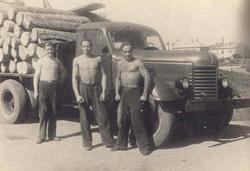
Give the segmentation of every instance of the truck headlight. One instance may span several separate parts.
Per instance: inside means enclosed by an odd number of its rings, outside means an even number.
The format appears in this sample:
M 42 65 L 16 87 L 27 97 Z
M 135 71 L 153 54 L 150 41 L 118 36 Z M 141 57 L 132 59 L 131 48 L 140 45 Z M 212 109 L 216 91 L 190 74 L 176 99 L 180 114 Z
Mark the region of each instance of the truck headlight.
M 227 88 L 229 85 L 229 83 L 228 78 L 222 78 L 221 80 L 221 84 L 223 88 Z
M 188 89 L 189 85 L 189 82 L 187 78 L 183 78 L 181 81 L 182 88 L 184 89 Z

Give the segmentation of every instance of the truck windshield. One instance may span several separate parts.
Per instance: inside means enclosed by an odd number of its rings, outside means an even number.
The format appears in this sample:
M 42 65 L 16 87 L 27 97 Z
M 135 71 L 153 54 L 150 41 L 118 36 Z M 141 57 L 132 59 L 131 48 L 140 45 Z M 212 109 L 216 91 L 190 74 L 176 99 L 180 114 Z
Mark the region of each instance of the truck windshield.
M 133 45 L 134 49 L 149 50 L 163 50 L 164 48 L 162 44 L 161 39 L 159 36 L 157 32 L 150 30 L 139 30 L 127 28 L 112 28 L 110 32 L 110 37 L 112 44 L 113 48 L 117 50 L 120 49 L 123 42 L 131 42 Z

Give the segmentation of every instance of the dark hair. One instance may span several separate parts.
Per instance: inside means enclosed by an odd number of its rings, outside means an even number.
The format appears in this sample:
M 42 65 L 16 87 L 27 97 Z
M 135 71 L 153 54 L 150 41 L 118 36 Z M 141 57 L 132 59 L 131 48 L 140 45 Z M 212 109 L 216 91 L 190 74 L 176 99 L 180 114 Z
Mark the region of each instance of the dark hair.
M 55 49 L 54 44 L 50 42 L 46 42 L 48 43 L 45 43 L 44 48 L 49 47 L 53 47 L 51 48 Z
M 123 50 L 124 47 L 127 46 L 131 46 L 131 47 L 133 50 L 133 46 L 131 42 L 129 42 L 125 41 L 127 42 L 123 42 L 120 49 Z

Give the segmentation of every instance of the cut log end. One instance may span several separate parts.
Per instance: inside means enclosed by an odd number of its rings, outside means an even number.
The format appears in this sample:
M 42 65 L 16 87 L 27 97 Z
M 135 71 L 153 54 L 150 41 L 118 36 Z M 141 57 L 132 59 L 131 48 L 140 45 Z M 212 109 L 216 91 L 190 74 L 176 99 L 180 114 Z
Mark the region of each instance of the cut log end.
M 9 9 L 8 12 L 8 19 L 10 20 L 14 20 L 16 12 L 14 9 Z
M 17 65 L 17 72 L 21 74 L 30 74 L 34 73 L 34 69 L 30 63 L 23 61 L 22 62 L 18 62 Z
M 22 28 L 20 26 L 16 25 L 14 27 L 14 36 L 18 38 L 20 38 L 20 37 L 22 33 Z
M 31 33 L 29 32 L 23 32 L 20 39 L 21 40 L 21 44 L 25 46 L 26 46 L 30 43 L 31 39 Z

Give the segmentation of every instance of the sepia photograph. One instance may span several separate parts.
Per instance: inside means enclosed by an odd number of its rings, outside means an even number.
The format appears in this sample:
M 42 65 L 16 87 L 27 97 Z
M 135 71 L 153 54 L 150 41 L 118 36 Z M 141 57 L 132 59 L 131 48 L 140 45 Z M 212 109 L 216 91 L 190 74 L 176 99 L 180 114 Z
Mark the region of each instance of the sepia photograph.
M 0 171 L 175 171 L 236 171 L 250 171 L 250 0 L 244 0 L 115 0 L 0 0 Z

